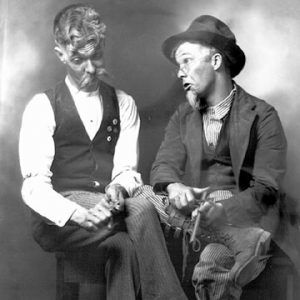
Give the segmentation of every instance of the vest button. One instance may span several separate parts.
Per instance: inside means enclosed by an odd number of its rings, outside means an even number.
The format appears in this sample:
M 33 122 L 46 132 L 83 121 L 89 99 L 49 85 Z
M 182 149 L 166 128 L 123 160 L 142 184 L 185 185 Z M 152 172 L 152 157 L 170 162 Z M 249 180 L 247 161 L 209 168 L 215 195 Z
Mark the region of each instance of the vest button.
M 107 131 L 110 132 L 112 131 L 112 126 L 107 126 Z
M 108 135 L 107 140 L 109 143 L 112 139 L 112 137 L 110 136 L 109 137 Z
M 118 121 L 117 119 L 113 119 L 112 123 L 113 121 L 113 125 L 115 125 L 119 122 Z
M 94 187 L 96 188 L 100 186 L 100 183 L 98 181 L 94 181 L 92 182 Z

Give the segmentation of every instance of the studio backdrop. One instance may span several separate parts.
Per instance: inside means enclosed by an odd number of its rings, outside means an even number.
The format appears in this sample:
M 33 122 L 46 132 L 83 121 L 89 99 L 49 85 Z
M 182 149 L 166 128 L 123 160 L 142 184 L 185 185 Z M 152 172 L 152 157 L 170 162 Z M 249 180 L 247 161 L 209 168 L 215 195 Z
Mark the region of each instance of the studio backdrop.
M 245 67 L 241 74 L 235 80 L 250 93 L 266 100 L 276 108 L 282 121 L 288 140 L 288 170 L 285 183 L 286 190 L 291 197 L 300 199 L 300 156 L 299 152 L 300 132 L 300 4 L 299 0 L 254 0 L 250 1 L 230 0 L 93 0 L 84 2 L 92 3 L 101 13 L 108 29 L 105 58 L 110 82 L 134 97 L 141 115 L 140 152 L 140 168 L 144 181 L 148 184 L 150 168 L 163 135 L 164 128 L 168 119 L 179 103 L 185 100 L 180 82 L 176 78 L 175 68 L 161 53 L 161 45 L 165 38 L 186 28 L 195 17 L 202 14 L 212 14 L 226 22 L 236 35 L 238 43 L 246 54 L 247 59 Z M 67 5 L 76 2 L 68 0 L 1 0 L 0 6 L 0 157 L 0 299 L 51 300 L 55 295 L 55 263 L 54 256 L 43 252 L 32 240 L 29 229 L 29 213 L 21 199 L 20 191 L 22 182 L 18 158 L 18 138 L 23 110 L 32 96 L 52 86 L 66 75 L 53 50 L 52 21 L 58 10 Z

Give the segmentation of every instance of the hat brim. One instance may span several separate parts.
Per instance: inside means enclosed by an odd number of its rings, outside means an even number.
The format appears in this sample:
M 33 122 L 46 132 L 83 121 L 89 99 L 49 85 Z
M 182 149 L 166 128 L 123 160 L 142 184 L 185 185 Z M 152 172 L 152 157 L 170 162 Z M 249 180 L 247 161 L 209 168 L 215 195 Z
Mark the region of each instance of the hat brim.
M 233 77 L 239 74 L 239 73 L 243 68 L 245 64 L 245 54 L 238 45 L 225 37 L 212 32 L 204 31 L 187 31 L 174 35 L 170 37 L 164 41 L 162 46 L 162 50 L 164 54 L 172 63 L 176 64 L 175 56 L 175 52 L 179 45 L 185 42 L 199 42 L 213 47 L 217 49 L 221 52 L 226 56 L 230 63 L 231 76 Z

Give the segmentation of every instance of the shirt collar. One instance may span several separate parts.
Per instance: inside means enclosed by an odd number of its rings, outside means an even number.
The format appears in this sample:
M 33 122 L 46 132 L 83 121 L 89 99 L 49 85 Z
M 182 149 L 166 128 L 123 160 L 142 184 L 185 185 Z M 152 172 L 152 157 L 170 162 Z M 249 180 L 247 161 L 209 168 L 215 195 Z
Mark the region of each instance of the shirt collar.
M 206 108 L 205 109 L 204 113 L 210 115 L 215 119 L 221 120 L 223 118 L 227 115 L 230 109 L 236 90 L 236 86 L 235 83 L 233 88 L 227 97 L 216 105 L 214 106 L 206 106 L 202 108 Z

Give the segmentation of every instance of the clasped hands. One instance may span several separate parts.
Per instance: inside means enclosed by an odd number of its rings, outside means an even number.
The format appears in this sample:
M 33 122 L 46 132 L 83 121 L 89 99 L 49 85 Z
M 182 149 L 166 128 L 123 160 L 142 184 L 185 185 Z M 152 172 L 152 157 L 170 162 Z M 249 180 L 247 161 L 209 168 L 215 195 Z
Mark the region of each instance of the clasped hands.
M 127 196 L 127 192 L 124 187 L 119 184 L 111 184 L 106 188 L 104 197 L 100 201 L 97 205 L 90 209 L 87 209 L 83 207 L 79 207 L 75 211 L 70 218 L 71 223 L 74 223 L 87 230 L 92 231 L 97 231 L 101 227 L 106 225 L 109 227 L 111 226 L 112 216 L 113 216 L 112 207 L 118 211 L 124 210 L 124 200 Z
M 200 226 L 205 227 L 222 222 L 226 219 L 225 212 L 222 203 L 215 203 L 212 201 L 206 201 L 200 205 L 200 200 L 204 192 L 208 191 L 210 187 L 203 188 L 199 188 L 187 186 L 181 183 L 170 183 L 167 187 L 168 196 L 170 200 L 171 205 L 175 206 L 180 211 L 187 215 L 192 214 L 192 216 L 199 211 L 201 212 Z

